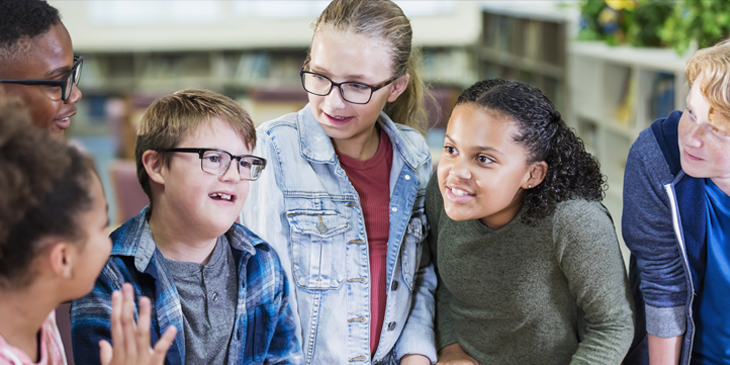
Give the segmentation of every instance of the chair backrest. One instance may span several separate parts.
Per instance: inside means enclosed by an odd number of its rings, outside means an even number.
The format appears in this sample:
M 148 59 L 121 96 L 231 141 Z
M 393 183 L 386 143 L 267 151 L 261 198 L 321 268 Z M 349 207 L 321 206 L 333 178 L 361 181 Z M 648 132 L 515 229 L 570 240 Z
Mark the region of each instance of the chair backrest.
M 133 217 L 138 214 L 143 207 L 149 204 L 149 200 L 138 181 L 136 173 L 136 165 L 134 161 L 130 160 L 115 160 L 110 163 L 109 167 L 117 208 L 117 223 L 120 224 Z

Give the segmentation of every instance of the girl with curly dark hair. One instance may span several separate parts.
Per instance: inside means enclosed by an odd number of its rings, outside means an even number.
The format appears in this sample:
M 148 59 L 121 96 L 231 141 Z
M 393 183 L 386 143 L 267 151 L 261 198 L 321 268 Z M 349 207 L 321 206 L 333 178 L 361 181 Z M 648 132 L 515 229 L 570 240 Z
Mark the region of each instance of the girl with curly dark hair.
M 47 131 L 32 127 L 27 111 L 20 99 L 9 97 L 0 88 L 0 365 L 17 365 L 38 364 L 59 365 L 66 364 L 64 349 L 55 321 L 55 308 L 62 303 L 84 296 L 91 290 L 111 251 L 107 206 L 100 180 L 90 159 L 77 150 L 52 137 Z M 136 311 L 132 286 L 125 285 L 124 293 L 116 292 L 112 295 L 111 328 L 114 348 L 106 340 L 99 344 L 101 363 L 105 365 L 140 364 L 162 364 L 176 332 L 173 328 L 160 338 L 153 351 L 149 344 L 150 301 L 142 296 Z M 137 313 L 140 325 L 134 324 Z
M 601 204 L 605 183 L 597 162 L 585 149 L 582 142 L 565 124 L 549 99 L 537 89 L 522 83 L 496 79 L 478 82 L 460 96 L 450 118 L 438 171 L 432 178 L 427 189 L 426 210 L 431 227 L 428 240 L 438 274 L 436 339 L 440 364 L 619 364 L 629 347 L 633 334 L 632 308 L 623 261 L 610 215 Z

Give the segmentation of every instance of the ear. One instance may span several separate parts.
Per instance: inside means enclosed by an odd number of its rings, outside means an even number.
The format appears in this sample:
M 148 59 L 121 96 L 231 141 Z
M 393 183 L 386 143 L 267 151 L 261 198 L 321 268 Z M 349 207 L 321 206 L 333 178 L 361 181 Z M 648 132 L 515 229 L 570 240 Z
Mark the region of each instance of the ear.
M 159 184 L 164 185 L 165 181 L 163 173 L 163 163 L 159 152 L 151 150 L 148 150 L 143 153 L 142 158 L 142 162 L 145 169 L 151 181 Z
M 51 270 L 55 275 L 55 276 L 60 278 L 71 279 L 73 271 L 72 267 L 75 260 L 74 256 L 76 253 L 76 247 L 72 247 L 73 245 L 67 242 L 61 241 L 57 241 L 53 243 L 49 249 L 49 264 Z
M 392 84 L 393 86 L 387 100 L 388 102 L 392 102 L 396 101 L 399 96 L 405 91 L 408 85 L 410 78 L 410 74 L 406 74 L 396 79 Z
M 522 189 L 530 189 L 535 187 L 541 183 L 544 179 L 546 175 L 548 168 L 548 164 L 544 161 L 540 161 L 532 164 L 528 169 L 528 173 L 527 178 L 522 184 Z

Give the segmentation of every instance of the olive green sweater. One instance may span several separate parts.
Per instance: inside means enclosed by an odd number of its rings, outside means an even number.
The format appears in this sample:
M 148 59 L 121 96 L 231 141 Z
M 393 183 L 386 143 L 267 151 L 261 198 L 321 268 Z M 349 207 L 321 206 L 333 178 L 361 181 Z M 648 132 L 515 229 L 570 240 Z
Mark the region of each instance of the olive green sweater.
M 522 224 L 520 213 L 504 227 L 493 231 L 479 220 L 453 221 L 446 214 L 434 174 L 427 191 L 426 209 L 430 226 L 429 243 L 440 281 L 437 291 L 436 325 L 437 349 L 458 342 L 468 354 L 483 364 L 545 365 L 550 364 L 620 364 L 632 341 L 633 333 L 632 304 L 623 262 L 613 224 L 608 212 L 600 203 L 576 200 L 559 203 L 553 214 L 539 221 L 535 228 Z

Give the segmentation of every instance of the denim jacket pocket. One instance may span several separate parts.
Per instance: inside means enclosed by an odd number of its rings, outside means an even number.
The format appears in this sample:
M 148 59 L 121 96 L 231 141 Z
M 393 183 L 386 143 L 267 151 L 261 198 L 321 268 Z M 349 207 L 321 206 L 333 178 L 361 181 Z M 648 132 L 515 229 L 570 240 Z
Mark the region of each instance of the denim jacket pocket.
M 419 267 L 423 248 L 423 241 L 425 238 L 427 230 L 426 216 L 422 213 L 414 213 L 407 226 L 402 251 L 402 268 L 403 278 L 409 289 L 412 291 L 414 285 L 415 277 Z
M 292 275 L 297 285 L 304 288 L 313 289 L 329 289 L 341 287 L 346 278 L 346 242 L 345 235 L 349 225 L 347 219 L 338 212 L 330 210 L 297 210 L 288 211 L 286 215 L 291 229 L 290 240 L 291 238 Z

